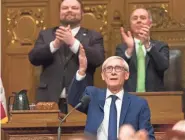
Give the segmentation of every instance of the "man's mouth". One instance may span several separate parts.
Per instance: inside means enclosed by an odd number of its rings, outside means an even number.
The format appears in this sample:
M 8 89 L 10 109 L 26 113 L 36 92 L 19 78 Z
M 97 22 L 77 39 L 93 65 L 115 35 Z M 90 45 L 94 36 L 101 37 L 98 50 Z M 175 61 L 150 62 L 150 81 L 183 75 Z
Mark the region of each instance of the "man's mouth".
M 136 27 L 137 29 L 141 29 L 142 27 L 142 25 L 137 25 Z
M 118 78 L 110 78 L 110 80 L 118 80 Z
M 66 16 L 75 16 L 75 14 L 69 13 L 67 13 Z

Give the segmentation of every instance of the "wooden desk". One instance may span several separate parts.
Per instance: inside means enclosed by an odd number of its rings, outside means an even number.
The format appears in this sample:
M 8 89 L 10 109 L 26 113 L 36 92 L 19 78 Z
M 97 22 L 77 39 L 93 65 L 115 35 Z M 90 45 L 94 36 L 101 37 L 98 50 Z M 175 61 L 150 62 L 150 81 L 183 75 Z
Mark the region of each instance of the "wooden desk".
M 182 91 L 174 91 L 169 92 L 152 92 L 136 93 L 132 93 L 134 94 L 141 97 L 146 99 L 148 102 L 151 112 L 151 118 L 152 124 L 173 124 L 180 120 L 184 119 L 184 110 L 183 112 L 184 107 L 183 98 L 184 92 Z
M 49 127 L 47 123 L 30 123 L 24 124 L 16 123 L 12 123 L 4 125 L 2 125 L 2 140 L 57 140 L 57 131 L 59 122 L 55 122 L 51 123 L 50 121 Z M 66 140 L 72 137 L 73 136 L 79 136 L 83 135 L 84 125 L 86 123 L 82 122 L 74 122 L 67 122 L 63 124 L 62 125 L 62 133 L 61 138 L 62 140 Z
M 24 124 L 16 123 L 12 123 L 4 125 L 2 125 L 2 140 L 57 140 L 57 131 L 59 122 L 51 122 L 49 123 L 35 123 L 37 124 L 31 123 Z M 74 136 L 74 137 L 79 136 L 83 136 L 84 126 L 85 126 L 85 122 L 66 122 L 62 124 L 62 132 L 61 139 L 63 140 L 67 140 Z M 165 135 L 165 133 L 166 129 L 172 127 L 173 124 L 153 124 L 155 132 L 156 140 L 163 140 L 163 138 Z
M 13 119 L 13 115 L 11 121 L 7 124 L 2 125 L 2 129 L 1 130 L 2 134 L 1 138 L 3 139 L 1 140 L 57 140 L 57 131 L 59 124 L 59 122 L 55 115 L 56 111 L 50 111 L 49 109 L 48 113 L 45 113 L 46 111 L 35 111 L 36 115 L 35 115 L 30 112 L 26 113 L 28 111 L 18 113 L 14 112 L 12 113 L 16 114 Z M 86 115 L 79 112 L 80 111 L 75 110 L 72 115 L 68 117 L 66 121 L 62 125 L 62 131 L 61 139 L 63 140 L 67 140 L 73 136 L 83 136 L 84 129 L 86 117 Z M 38 120 L 29 120 L 33 117 L 38 117 Z M 28 116 L 33 116 L 30 118 L 28 120 Z M 73 107 L 69 106 L 70 110 Z M 39 114 L 42 113 L 40 117 Z M 46 116 L 44 118 L 43 114 L 44 115 Z M 52 120 L 54 121 L 52 123 L 51 119 Z M 20 117 L 25 117 L 23 118 Z M 42 117 L 43 119 L 40 118 Z M 26 121 L 27 118 L 27 123 Z
M 151 114 L 152 116 L 151 120 L 154 127 L 156 138 L 158 140 L 163 140 L 163 138 L 165 134 L 166 129 L 170 128 L 178 121 L 182 119 L 184 119 L 183 108 L 183 101 L 182 103 L 183 96 L 183 92 L 161 92 L 159 93 L 153 92 L 149 93 L 132 93 L 147 99 L 149 105 L 151 110 Z M 3 135 L 2 136 L 2 140 L 56 140 L 57 138 L 57 130 L 59 123 L 58 121 L 42 122 L 33 123 L 32 124 L 30 120 L 26 123 L 17 122 L 13 122 L 3 125 L 1 130 Z M 78 136 L 83 135 L 83 132 L 85 124 L 86 116 L 78 111 L 74 111 L 72 115 L 67 119 L 67 121 L 62 124 L 62 140 L 66 140 L 70 138 L 72 137 L 70 136 Z

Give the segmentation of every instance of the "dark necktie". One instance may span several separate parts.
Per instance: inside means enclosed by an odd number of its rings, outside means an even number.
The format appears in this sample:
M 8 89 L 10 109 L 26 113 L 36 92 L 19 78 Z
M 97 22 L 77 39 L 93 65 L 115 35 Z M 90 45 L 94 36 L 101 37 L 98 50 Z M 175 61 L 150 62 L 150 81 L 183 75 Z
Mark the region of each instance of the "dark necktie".
M 110 107 L 109 120 L 108 135 L 108 140 L 117 140 L 117 111 L 115 102 L 117 98 L 117 96 L 113 95 L 109 96 L 112 98 L 111 106 Z

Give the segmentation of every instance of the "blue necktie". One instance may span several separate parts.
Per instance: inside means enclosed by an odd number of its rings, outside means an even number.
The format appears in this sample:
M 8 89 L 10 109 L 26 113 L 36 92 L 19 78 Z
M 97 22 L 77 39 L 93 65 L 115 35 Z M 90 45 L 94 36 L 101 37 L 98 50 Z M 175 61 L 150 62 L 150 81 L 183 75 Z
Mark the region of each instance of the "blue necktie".
M 111 95 L 112 100 L 110 108 L 109 119 L 108 135 L 108 140 L 117 140 L 117 111 L 115 102 L 117 98 L 117 96 L 113 95 Z

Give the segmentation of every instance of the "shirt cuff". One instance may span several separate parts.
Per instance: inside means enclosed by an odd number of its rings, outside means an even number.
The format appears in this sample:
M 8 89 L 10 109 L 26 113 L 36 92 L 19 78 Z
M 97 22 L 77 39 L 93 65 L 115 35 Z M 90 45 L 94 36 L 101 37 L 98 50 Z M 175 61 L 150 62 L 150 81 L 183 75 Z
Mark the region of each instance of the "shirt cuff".
M 125 53 L 125 57 L 126 55 L 127 59 L 130 59 L 131 58 L 130 54 L 129 56 L 126 50 Z
M 145 50 L 148 52 L 150 51 L 152 47 L 151 43 L 149 43 L 149 45 L 150 47 Z
M 70 50 L 74 53 L 76 54 L 78 51 L 80 45 L 80 41 L 76 39 L 75 39 L 74 43 L 71 47 L 70 45 Z
M 78 73 L 79 69 L 76 73 L 76 80 L 79 81 L 83 80 L 86 76 L 86 74 L 83 76 Z
M 60 48 L 55 48 L 53 44 L 53 41 L 51 41 L 50 44 L 50 49 L 51 53 L 57 52 L 56 51 Z

